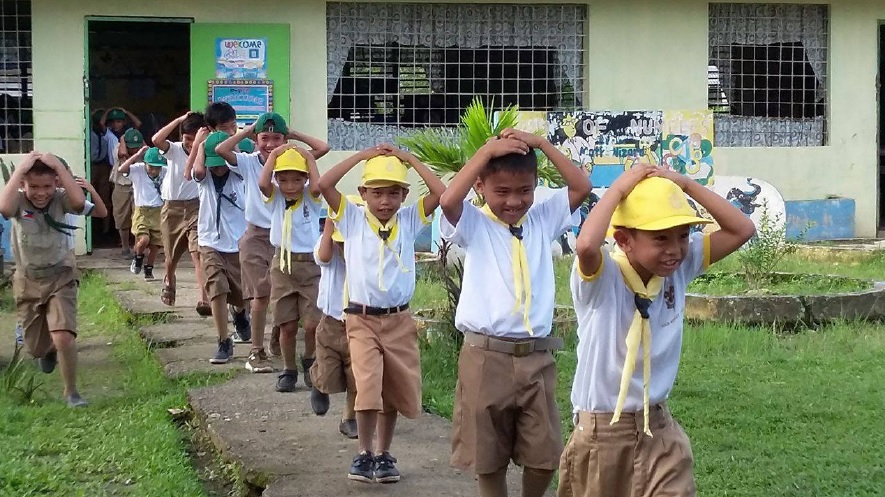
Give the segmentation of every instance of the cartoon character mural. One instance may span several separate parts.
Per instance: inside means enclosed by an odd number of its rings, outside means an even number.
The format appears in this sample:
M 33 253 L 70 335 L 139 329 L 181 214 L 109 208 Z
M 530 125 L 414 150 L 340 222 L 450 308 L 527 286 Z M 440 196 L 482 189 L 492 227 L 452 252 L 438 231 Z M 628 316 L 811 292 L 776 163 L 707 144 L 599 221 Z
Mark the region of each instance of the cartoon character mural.
M 763 205 L 756 203 L 757 198 L 762 190 L 761 186 L 753 182 L 753 178 L 746 178 L 746 182 L 750 189 L 745 189 L 741 187 L 734 187 L 729 190 L 725 198 L 745 214 L 751 216 L 757 208 Z
M 587 171 L 588 175 L 592 173 L 592 161 L 595 136 L 590 135 L 590 141 L 584 136 L 577 135 L 577 126 L 578 118 L 573 114 L 564 114 L 559 122 L 562 132 L 565 136 L 565 139 L 559 143 L 553 142 L 557 148 L 577 165 Z M 555 135 L 557 130 L 553 129 L 554 124 L 549 122 L 548 135 Z

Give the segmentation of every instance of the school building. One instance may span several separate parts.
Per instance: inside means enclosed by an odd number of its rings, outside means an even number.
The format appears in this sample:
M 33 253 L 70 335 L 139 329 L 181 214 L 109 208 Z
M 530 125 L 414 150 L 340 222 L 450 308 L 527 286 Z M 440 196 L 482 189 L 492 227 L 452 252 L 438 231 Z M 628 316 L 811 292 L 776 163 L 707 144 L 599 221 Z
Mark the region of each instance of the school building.
M 294 128 L 329 141 L 335 151 L 320 162 L 324 169 L 351 152 L 419 127 L 457 125 L 459 113 L 475 94 L 496 105 L 515 103 L 524 111 L 599 110 L 714 110 L 716 174 L 760 178 L 776 186 L 787 200 L 814 200 L 837 196 L 855 200 L 854 235 L 874 238 L 885 223 L 884 176 L 880 135 L 883 114 L 878 97 L 885 2 L 870 0 L 727 2 L 700 0 L 593 0 L 581 2 L 502 2 L 265 0 L 259 3 L 230 0 L 154 0 L 149 2 L 3 1 L 0 94 L 3 161 L 15 163 L 31 148 L 59 153 L 82 175 L 88 170 L 88 116 L 93 109 L 121 105 L 142 118 L 146 135 L 187 109 L 203 109 L 211 95 L 234 102 L 246 118 L 268 106 L 284 115 Z M 77 246 L 80 253 L 99 243 L 86 231 Z

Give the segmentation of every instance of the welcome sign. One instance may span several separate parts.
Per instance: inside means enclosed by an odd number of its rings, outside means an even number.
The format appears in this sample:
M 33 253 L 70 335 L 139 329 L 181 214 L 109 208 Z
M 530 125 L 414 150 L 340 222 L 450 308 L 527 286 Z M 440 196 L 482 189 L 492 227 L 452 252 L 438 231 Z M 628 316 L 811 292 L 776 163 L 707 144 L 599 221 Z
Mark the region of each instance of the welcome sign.
M 216 38 L 216 79 L 263 79 L 267 77 L 267 38 Z

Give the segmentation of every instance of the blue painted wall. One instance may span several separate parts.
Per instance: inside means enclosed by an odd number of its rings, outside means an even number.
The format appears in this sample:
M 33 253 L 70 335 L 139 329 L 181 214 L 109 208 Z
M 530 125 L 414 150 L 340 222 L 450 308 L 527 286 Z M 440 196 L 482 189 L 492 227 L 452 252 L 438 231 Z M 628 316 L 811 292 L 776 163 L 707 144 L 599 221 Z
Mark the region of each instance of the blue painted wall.
M 846 198 L 837 199 L 801 200 L 785 202 L 787 237 L 793 239 L 798 238 L 807 227 L 803 241 L 813 241 L 855 238 L 855 200 Z

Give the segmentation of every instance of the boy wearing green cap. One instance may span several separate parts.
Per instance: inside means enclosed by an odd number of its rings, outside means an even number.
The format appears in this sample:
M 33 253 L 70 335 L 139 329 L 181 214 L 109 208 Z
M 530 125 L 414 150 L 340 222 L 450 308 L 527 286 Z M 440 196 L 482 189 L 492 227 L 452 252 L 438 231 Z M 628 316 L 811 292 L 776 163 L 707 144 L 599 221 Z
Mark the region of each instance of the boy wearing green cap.
M 86 197 L 71 174 L 58 158 L 48 153 L 30 152 L 18 166 L 0 194 L 0 214 L 12 221 L 11 243 L 16 263 L 16 270 L 13 277 L 13 290 L 19 322 L 24 330 L 24 340 L 30 354 L 39 359 L 41 370 L 50 374 L 59 363 L 64 384 L 64 398 L 70 407 L 82 407 L 88 405 L 76 388 L 77 351 L 76 344 L 77 293 L 78 279 L 75 260 L 68 241 L 72 226 L 62 222 L 65 215 L 83 213 Z
M 120 173 L 132 180 L 135 206 L 132 217 L 132 234 L 136 237 L 135 256 L 129 268 L 134 275 L 144 271 L 144 280 L 153 281 L 153 269 L 158 250 L 162 243 L 160 228 L 160 218 L 163 202 L 161 196 L 161 185 L 167 172 L 167 162 L 156 147 L 143 147 L 118 167 Z M 145 262 L 145 251 L 149 251 Z
M 249 322 L 246 315 L 241 287 L 241 276 L 238 241 L 247 229 L 244 213 L 244 198 L 245 192 L 242 175 L 231 169 L 224 159 L 215 152 L 216 147 L 229 136 L 222 131 L 209 132 L 208 128 L 202 128 L 195 140 L 196 153 L 193 163 L 193 178 L 199 184 L 200 204 L 198 224 L 198 241 L 200 249 L 200 259 L 205 278 L 204 286 L 212 308 L 212 315 L 218 335 L 217 349 L 210 362 L 214 364 L 225 364 L 233 358 L 234 340 L 229 336 L 226 306 L 231 305 L 234 309 L 234 323 L 237 334 L 246 334 L 249 330 Z
M 347 476 L 354 481 L 390 483 L 399 481 L 400 475 L 390 451 L 398 414 L 414 419 L 421 414 L 421 377 L 416 324 L 408 309 L 415 287 L 415 265 L 414 242 L 420 231 L 430 222 L 446 186 L 412 154 L 386 144 L 364 150 L 344 160 L 321 177 L 319 186 L 330 208 L 330 213 L 345 241 L 344 248 L 347 271 L 346 329 L 357 393 L 355 403 L 359 448 Z M 336 187 L 344 175 L 362 161 L 366 161 L 359 192 L 367 206 L 361 207 L 346 199 Z M 410 206 L 401 208 L 409 190 L 406 162 L 424 179 L 429 193 Z M 377 428 L 377 446 L 372 442 Z
M 270 299 L 272 285 L 270 276 L 274 251 L 270 238 L 271 222 L 271 208 L 264 202 L 258 183 L 262 168 L 272 152 L 292 139 L 306 143 L 314 159 L 318 159 L 329 151 L 329 145 L 320 140 L 288 129 L 286 122 L 279 114 L 271 112 L 260 115 L 254 124 L 238 132 L 223 142 L 216 148 L 216 152 L 243 176 L 245 184 L 245 215 L 248 226 L 239 243 L 244 299 L 250 302 L 251 333 L 252 349 L 246 368 L 254 372 L 268 372 L 269 364 L 263 343 L 267 309 Z M 308 372 L 315 358 L 315 333 L 318 322 L 305 318 L 305 351 L 302 363 L 305 385 L 311 386 Z M 294 392 L 297 376 L 297 369 L 287 367 L 278 378 L 276 389 L 281 392 Z M 236 148 L 241 141 L 253 134 L 257 134 L 257 150 L 252 153 L 237 152 Z M 296 359 L 284 357 L 287 351 L 283 350 L 284 362 L 288 365 Z
M 618 496 L 695 495 L 692 453 L 687 435 L 669 413 L 666 402 L 676 378 L 681 350 L 686 286 L 710 266 L 738 249 L 754 235 L 756 229 L 750 219 L 724 199 L 680 173 L 640 163 L 621 175 L 608 189 L 586 219 L 578 237 L 571 286 L 578 323 L 578 361 L 571 395 L 575 426 L 560 464 L 559 496 Z M 712 234 L 692 233 L 691 226 L 710 222 L 696 214 L 687 202 L 686 193 L 707 210 L 721 228 Z M 617 245 L 611 254 L 601 247 L 610 229 Z
M 120 236 L 122 255 L 128 259 L 132 257 L 130 249 L 130 234 L 133 209 L 133 189 L 131 180 L 120 172 L 117 166 L 136 153 L 145 145 L 144 139 L 140 131 L 136 129 L 129 129 L 117 141 L 111 154 L 113 158 L 110 179 L 113 186 L 111 197 L 111 205 L 115 224 Z

